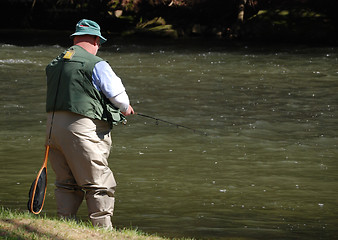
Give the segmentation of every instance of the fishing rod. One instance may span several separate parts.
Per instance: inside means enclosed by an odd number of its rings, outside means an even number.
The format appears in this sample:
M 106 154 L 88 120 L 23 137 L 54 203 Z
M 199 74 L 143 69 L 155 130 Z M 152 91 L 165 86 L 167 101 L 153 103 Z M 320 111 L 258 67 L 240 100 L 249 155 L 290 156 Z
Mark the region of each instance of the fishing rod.
M 170 125 L 176 126 L 178 128 L 182 128 L 190 130 L 194 132 L 195 133 L 199 133 L 199 134 L 207 136 L 207 133 L 202 131 L 191 128 L 180 124 L 175 123 L 165 120 L 155 117 L 151 116 L 141 113 L 137 113 L 135 112 L 134 114 L 142 117 L 152 119 L 156 121 L 156 123 L 157 125 L 159 121 L 160 122 L 166 123 Z

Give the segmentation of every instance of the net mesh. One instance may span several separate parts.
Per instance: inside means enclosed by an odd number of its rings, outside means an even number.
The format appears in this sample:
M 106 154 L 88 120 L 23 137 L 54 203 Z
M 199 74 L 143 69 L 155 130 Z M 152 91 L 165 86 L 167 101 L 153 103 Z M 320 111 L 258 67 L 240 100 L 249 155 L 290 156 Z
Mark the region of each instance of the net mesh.
M 40 211 L 43 206 L 45 195 L 45 190 L 47 182 L 46 168 L 43 168 L 43 169 L 38 177 L 38 182 L 36 185 L 35 194 L 34 191 L 34 190 L 36 179 L 33 182 L 30 189 L 29 193 L 28 210 L 33 213 L 41 212 Z M 32 202 L 33 200 L 33 204 L 32 206 Z M 33 192 L 34 194 L 34 196 L 33 197 Z

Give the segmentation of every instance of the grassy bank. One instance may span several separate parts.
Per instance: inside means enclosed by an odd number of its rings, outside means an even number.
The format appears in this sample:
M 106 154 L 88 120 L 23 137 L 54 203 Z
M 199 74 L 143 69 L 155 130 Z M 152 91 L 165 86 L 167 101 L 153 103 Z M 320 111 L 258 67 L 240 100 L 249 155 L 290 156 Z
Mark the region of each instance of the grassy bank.
M 166 238 L 150 235 L 133 230 L 126 229 L 120 230 L 107 230 L 95 228 L 89 224 L 91 223 L 82 222 L 78 223 L 74 221 L 68 221 L 48 218 L 44 216 L 35 216 L 27 212 L 12 211 L 7 209 L 1 208 L 0 219 L 0 239 L 31 239 L 38 240 L 42 239 L 65 240 L 76 240 L 91 239 L 95 240 L 116 239 L 122 240 L 126 239 L 131 240 L 165 240 Z

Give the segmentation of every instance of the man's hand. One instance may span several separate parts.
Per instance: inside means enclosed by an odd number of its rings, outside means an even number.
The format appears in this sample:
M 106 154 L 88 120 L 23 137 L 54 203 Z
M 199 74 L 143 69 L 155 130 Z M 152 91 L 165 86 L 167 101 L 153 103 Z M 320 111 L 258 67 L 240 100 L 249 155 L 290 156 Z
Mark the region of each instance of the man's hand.
M 133 114 L 134 114 L 134 110 L 131 106 L 130 104 L 126 112 L 122 112 L 123 115 L 127 116 Z

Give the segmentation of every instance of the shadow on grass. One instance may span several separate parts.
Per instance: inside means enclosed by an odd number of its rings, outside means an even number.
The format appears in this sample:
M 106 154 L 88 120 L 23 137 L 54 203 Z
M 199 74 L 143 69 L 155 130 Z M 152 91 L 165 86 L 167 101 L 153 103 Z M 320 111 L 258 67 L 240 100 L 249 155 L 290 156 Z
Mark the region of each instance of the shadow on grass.
M 52 234 L 37 228 L 31 225 L 31 223 L 27 224 L 28 223 L 23 223 L 16 220 L 10 219 L 6 219 L 4 220 L 0 220 L 0 225 L 3 225 L 10 226 L 5 229 L 0 229 L 0 238 L 9 239 L 27 239 L 27 237 L 31 239 L 35 237 L 37 237 L 43 239 L 63 240 L 67 240 L 64 238 L 60 238 L 62 237 L 57 236 L 57 234 Z

